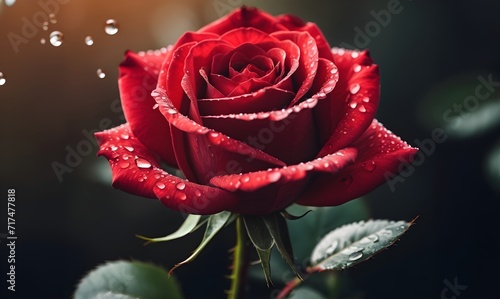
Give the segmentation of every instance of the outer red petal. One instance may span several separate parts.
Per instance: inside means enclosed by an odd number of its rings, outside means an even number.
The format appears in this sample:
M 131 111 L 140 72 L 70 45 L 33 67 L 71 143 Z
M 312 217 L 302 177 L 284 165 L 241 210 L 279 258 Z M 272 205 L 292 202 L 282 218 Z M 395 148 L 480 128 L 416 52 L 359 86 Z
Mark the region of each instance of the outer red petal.
M 410 159 L 419 150 L 412 147 L 384 127 L 375 119 L 366 131 L 352 146 L 358 149 L 358 156 L 354 164 L 345 168 L 341 172 L 336 175 L 323 174 L 318 176 L 314 181 L 307 192 L 296 202 L 300 204 L 314 206 L 330 206 L 339 205 L 348 201 L 366 194 L 385 182 L 389 174 L 394 175 L 398 173 L 398 168 L 401 163 Z
M 158 155 L 167 163 L 174 166 L 177 165 L 173 152 L 173 148 L 171 142 L 169 125 L 159 111 L 152 108 L 156 103 L 150 94 L 156 87 L 159 71 L 164 59 L 168 52 L 158 50 L 137 54 L 130 51 L 126 53 L 125 59 L 120 65 L 120 71 L 119 86 L 122 105 L 125 116 L 135 136 L 145 145 Z
M 293 203 L 298 196 L 303 192 L 312 174 L 325 173 L 332 175 L 339 172 L 348 165 L 353 163 L 356 157 L 357 150 L 353 148 L 348 148 L 327 156 L 305 163 L 279 168 L 268 169 L 267 171 L 250 172 L 250 173 L 219 176 L 212 178 L 210 182 L 213 185 L 232 192 L 236 192 L 241 199 L 240 203 L 234 207 L 232 211 L 246 214 L 264 214 L 283 209 Z
M 258 29 L 267 33 L 269 33 L 281 30 L 287 30 L 287 28 L 277 22 L 275 17 L 257 9 L 244 6 L 235 10 L 226 16 L 219 19 L 201 28 L 198 32 L 206 32 L 219 34 L 221 35 L 233 29 L 243 27 L 249 27 Z
M 160 199 L 162 203 L 171 209 L 194 214 L 213 214 L 225 210 L 232 209 L 238 200 L 236 195 L 221 189 L 196 184 L 169 174 L 160 168 L 160 166 L 153 153 L 148 150 L 132 133 L 128 123 L 118 127 L 95 134 L 100 144 L 98 155 L 103 155 L 109 160 L 113 177 L 113 186 L 126 192 L 146 197 Z
M 378 66 L 373 63 L 367 51 L 360 52 L 341 49 L 333 49 L 334 59 L 334 63 L 338 67 L 339 79 L 334 91 L 330 95 L 330 100 L 321 102 L 318 106 L 317 112 L 318 126 L 321 129 L 320 134 L 321 142 L 325 144 L 318 156 L 319 157 L 351 145 L 360 136 L 364 133 L 374 118 L 379 101 L 380 87 L 379 71 Z

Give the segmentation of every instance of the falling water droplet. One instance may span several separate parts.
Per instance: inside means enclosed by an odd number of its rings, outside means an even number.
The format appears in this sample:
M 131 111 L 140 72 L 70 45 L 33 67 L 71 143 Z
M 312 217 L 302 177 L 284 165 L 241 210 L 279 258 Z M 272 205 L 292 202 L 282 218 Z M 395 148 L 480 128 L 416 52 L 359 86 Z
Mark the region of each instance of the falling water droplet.
M 350 93 L 354 95 L 355 94 L 360 90 L 360 85 L 356 83 L 356 84 L 351 85 L 350 89 Z
M 365 105 L 361 105 L 361 107 L 360 105 L 358 109 L 359 111 L 360 112 L 365 113 L 367 111 L 365 107 L 363 106 Z
M 117 22 L 113 19 L 108 19 L 105 24 L 105 32 L 109 35 L 114 35 L 119 31 L 119 27 Z
M 0 86 L 4 85 L 6 82 L 6 80 L 2 72 L 0 72 Z
M 185 183 L 180 182 L 180 183 L 177 184 L 176 187 L 178 190 L 184 190 L 186 187 Z
M 55 18 L 55 14 L 51 13 L 50 15 L 49 13 L 49 20 L 51 24 L 55 24 L 57 23 L 57 19 Z
M 86 45 L 89 46 L 93 45 L 94 42 L 92 37 L 90 36 L 85 37 L 85 41 L 84 39 Z
M 147 169 L 145 168 L 150 168 L 151 166 L 150 162 L 146 160 L 141 158 L 137 158 L 136 161 L 136 165 L 140 168 Z
M 63 33 L 62 33 L 59 31 L 54 31 L 50 34 L 50 38 L 49 40 L 52 45 L 56 47 L 59 47 L 63 42 Z
M 362 250 L 354 252 L 353 252 L 349 255 L 348 260 L 351 261 L 355 261 L 359 259 L 363 256 Z
M 98 78 L 102 79 L 105 78 L 106 74 L 103 70 L 99 68 L 96 73 L 97 73 Z
M 164 183 L 160 182 L 157 182 L 156 185 L 159 189 L 163 189 L 162 190 L 166 187 Z
M 374 161 L 370 161 L 372 162 L 367 162 L 362 164 L 362 166 L 366 171 L 371 172 L 375 170 L 376 169 L 376 165 Z

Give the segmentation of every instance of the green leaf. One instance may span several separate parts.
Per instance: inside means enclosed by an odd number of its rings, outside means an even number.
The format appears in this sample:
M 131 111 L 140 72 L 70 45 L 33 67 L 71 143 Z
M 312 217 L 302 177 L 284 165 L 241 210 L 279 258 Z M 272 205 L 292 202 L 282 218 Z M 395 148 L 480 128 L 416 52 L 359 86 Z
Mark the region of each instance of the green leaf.
M 368 259 L 377 253 L 393 244 L 412 224 L 404 221 L 372 220 L 365 222 L 363 221 L 343 226 L 327 234 L 316 246 L 312 253 L 311 260 L 312 267 L 307 272 L 321 272 L 327 270 L 339 270 L 348 268 Z
M 274 240 L 269 231 L 267 226 L 264 221 L 262 217 L 256 216 L 244 216 L 243 218 L 247 233 L 259 256 L 260 262 L 265 274 L 266 282 L 268 286 L 271 282 L 271 273 L 270 262 L 271 250 L 274 244 Z
M 100 293 L 98 294 L 94 297 L 91 299 L 140 299 L 136 297 L 127 296 L 129 295 L 118 294 L 110 292 L 106 292 L 104 293 Z
M 204 219 L 198 226 L 198 223 L 202 217 L 201 215 L 197 215 L 189 214 L 187 218 L 179 228 L 178 230 L 171 234 L 164 237 L 154 238 L 150 238 L 139 235 L 136 235 L 137 237 L 147 241 L 145 245 L 156 242 L 162 242 L 180 238 L 194 231 L 198 228 L 203 224 L 208 221 L 208 218 Z
M 277 213 L 265 216 L 262 217 L 269 231 L 275 242 L 279 252 L 280 252 L 285 260 L 296 275 L 300 278 L 300 275 L 296 268 L 294 258 L 292 246 L 286 221 L 283 216 Z
M 161 299 L 165 298 L 174 299 L 182 299 L 183 297 L 174 276 L 169 277 L 166 271 L 156 266 L 150 264 L 139 262 L 117 261 L 102 265 L 98 267 L 85 276 L 79 284 L 74 295 L 74 299 L 87 299 L 91 298 L 100 299 L 128 299 L 132 298 L 149 299 Z
M 172 268 L 169 273 L 171 273 L 177 268 L 182 265 L 192 261 L 196 258 L 199 254 L 212 239 L 227 223 L 231 218 L 232 212 L 224 211 L 217 214 L 212 215 L 208 218 L 208 222 L 204 236 L 201 243 L 189 257 L 185 260 L 179 263 Z

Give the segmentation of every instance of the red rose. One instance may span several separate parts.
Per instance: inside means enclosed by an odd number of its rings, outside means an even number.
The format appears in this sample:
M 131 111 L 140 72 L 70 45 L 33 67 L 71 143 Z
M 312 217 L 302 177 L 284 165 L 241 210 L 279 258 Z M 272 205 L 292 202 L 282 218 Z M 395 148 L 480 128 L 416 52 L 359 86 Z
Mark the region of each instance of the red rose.
M 316 25 L 288 15 L 274 17 L 258 10 L 244 7 L 196 32 L 187 32 L 172 46 L 162 50 L 139 53 L 127 52 L 125 60 L 121 63 L 119 85 L 123 109 L 128 122 L 122 126 L 96 134 L 100 144 L 99 155 L 104 155 L 110 162 L 115 187 L 131 193 L 158 199 L 171 209 L 197 214 L 211 214 L 226 210 L 244 214 L 264 214 L 283 209 L 293 203 L 315 206 L 338 205 L 367 193 L 383 183 L 385 172 L 396 173 L 401 161 L 406 161 L 417 151 L 386 129 L 374 118 L 379 99 L 379 72 L 366 51 L 355 51 L 331 48 Z M 161 163 L 180 169 L 186 179 L 171 175 L 162 169 Z

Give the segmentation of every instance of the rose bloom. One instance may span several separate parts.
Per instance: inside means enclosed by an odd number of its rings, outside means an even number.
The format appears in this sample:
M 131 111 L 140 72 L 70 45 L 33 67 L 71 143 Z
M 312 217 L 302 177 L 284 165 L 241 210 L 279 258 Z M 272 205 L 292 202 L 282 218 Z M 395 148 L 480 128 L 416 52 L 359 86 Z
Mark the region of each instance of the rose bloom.
M 379 70 L 366 51 L 356 51 L 330 47 L 319 28 L 313 23 L 306 23 L 294 16 L 284 15 L 275 17 L 256 9 L 243 7 L 195 32 L 187 32 L 172 46 L 160 50 L 137 53 L 129 51 L 120 66 L 119 86 L 122 105 L 127 123 L 107 131 L 95 133 L 100 145 L 99 154 L 108 158 L 113 174 L 113 186 L 130 193 L 157 199 L 171 209 L 194 214 L 213 214 L 224 210 L 249 215 L 262 215 L 281 210 L 294 203 L 311 206 L 332 206 L 341 204 L 363 195 L 385 182 L 384 173 L 398 173 L 399 163 L 409 160 L 417 151 L 385 128 L 374 118 L 379 100 Z M 181 170 L 183 177 L 167 173 L 166 168 Z

